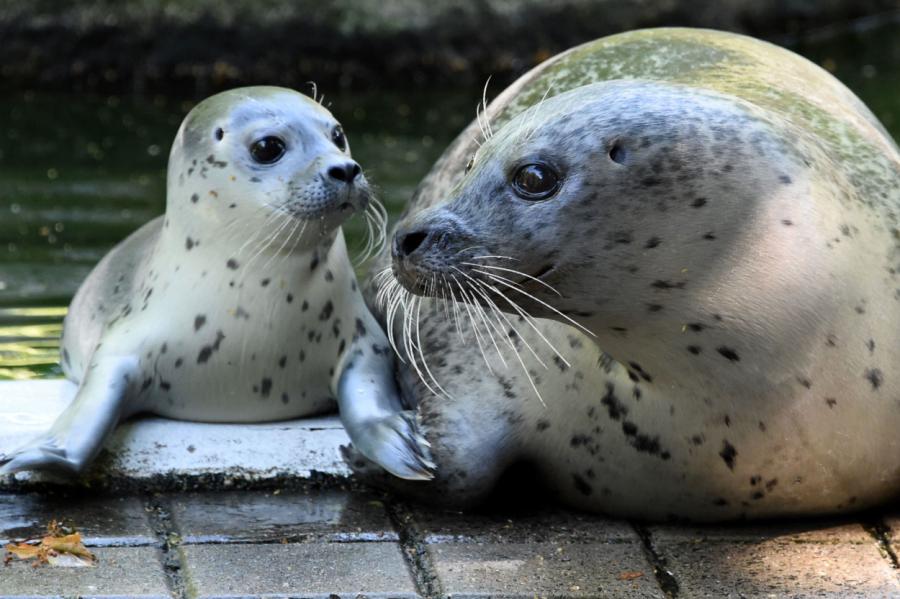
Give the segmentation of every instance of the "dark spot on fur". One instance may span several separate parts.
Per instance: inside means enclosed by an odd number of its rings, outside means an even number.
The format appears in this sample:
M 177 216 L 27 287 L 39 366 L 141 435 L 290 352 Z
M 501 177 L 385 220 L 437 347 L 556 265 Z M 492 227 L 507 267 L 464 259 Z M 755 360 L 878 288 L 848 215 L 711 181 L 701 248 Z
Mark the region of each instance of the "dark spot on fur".
M 693 332 L 700 332 L 704 330 L 706 326 L 700 323 L 688 323 L 686 326 L 688 330 L 692 331 Z
M 320 313 L 319 318 L 320 321 L 324 321 L 328 320 L 331 316 L 333 312 L 333 306 L 332 301 L 328 300 L 323 307 Z
M 836 405 L 837 401 L 835 398 L 829 397 L 825 397 L 824 399 L 829 408 L 833 408 Z
M 585 496 L 589 496 L 593 493 L 593 489 L 591 485 L 583 478 L 577 473 L 573 473 L 573 482 L 576 490 L 580 493 Z
M 697 355 L 701 353 L 702 349 L 700 346 L 694 345 L 689 345 L 688 347 L 687 345 L 687 350 L 692 354 Z
M 722 449 L 719 454 L 729 469 L 733 471 L 737 454 L 737 452 L 733 445 L 726 440 L 723 440 L 723 444 Z
M 270 279 L 269 278 L 265 278 L 260 281 L 260 285 L 263 287 L 267 287 L 269 285 L 270 281 Z
M 699 208 L 705 206 L 707 202 L 707 199 L 702 197 L 697 197 L 699 198 L 695 198 L 691 204 L 691 206 L 695 208 Z
M 194 330 L 197 331 L 205 324 L 206 320 L 206 316 L 204 315 L 198 315 L 195 317 L 194 324 Z
M 196 203 L 199 201 L 199 197 L 197 193 L 195 193 L 191 195 L 190 199 L 192 203 Z
M 189 237 L 186 238 L 185 246 L 187 251 L 189 251 L 197 244 Z
M 288 293 L 286 297 L 286 302 L 288 303 L 292 303 L 293 299 L 293 295 L 289 293 Z
M 279 358 L 278 363 L 278 364 L 280 368 L 284 368 L 286 364 L 287 359 L 287 355 L 284 355 Z
M 545 420 L 539 420 L 536 424 L 536 429 L 538 432 L 542 432 L 546 430 L 550 427 L 550 425 L 549 421 Z
M 326 270 L 324 277 L 325 281 L 330 282 L 334 281 L 334 276 L 331 270 Z
M 791 184 L 792 182 L 792 178 L 786 175 L 779 175 L 779 180 L 782 184 L 787 185 Z
M 272 380 L 269 378 L 263 378 L 261 382 L 260 389 L 261 396 L 265 398 L 269 397 L 271 391 L 272 385 Z
M 221 331 L 217 331 L 216 338 L 213 344 L 207 345 L 202 348 L 198 354 L 197 361 L 198 364 L 206 363 L 214 352 L 218 350 L 221 342 L 226 336 Z
M 730 361 L 735 362 L 741 361 L 739 355 L 732 349 L 725 346 L 721 346 L 717 348 L 718 353 Z
M 793 222 L 789 219 L 784 219 L 780 222 L 784 225 L 787 226 L 792 226 L 793 224 Z
M 231 258 L 226 263 L 227 268 L 231 269 L 232 270 L 236 270 L 238 267 L 238 263 L 235 259 Z
M 652 249 L 657 247 L 661 244 L 661 239 L 655 236 L 654 236 L 649 239 L 644 245 L 645 249 Z
M 615 388 L 611 383 L 607 383 L 606 388 L 606 394 L 601 399 L 601 404 L 606 407 L 610 418 L 614 420 L 619 420 L 628 413 L 628 409 L 619 401 L 614 392 Z
M 654 313 L 663 310 L 663 306 L 659 304 L 655 304 L 651 303 L 652 304 L 647 304 L 647 308 L 648 312 L 652 312 Z
M 883 374 L 881 370 L 877 368 L 871 369 L 866 369 L 864 377 L 871 383 L 873 390 L 877 390 L 882 384 L 884 379 Z

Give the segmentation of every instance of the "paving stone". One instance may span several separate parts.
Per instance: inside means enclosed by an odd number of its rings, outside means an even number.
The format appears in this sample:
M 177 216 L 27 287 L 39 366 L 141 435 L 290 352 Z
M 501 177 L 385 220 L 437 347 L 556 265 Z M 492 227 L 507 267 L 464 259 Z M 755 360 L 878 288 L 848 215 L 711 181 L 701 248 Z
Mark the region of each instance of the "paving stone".
M 679 598 L 700 597 L 854 597 L 897 596 L 900 592 L 897 576 L 888 559 L 881 552 L 875 540 L 858 524 L 829 525 L 804 523 L 791 523 L 770 526 L 725 527 L 654 527 L 650 529 L 653 546 L 679 585 Z
M 640 544 L 627 542 L 599 543 L 565 544 L 543 543 L 452 543 L 429 545 L 429 551 L 444 593 L 450 597 L 461 599 L 467 597 L 530 597 L 548 595 L 567 597 L 665 597 L 656 582 L 652 567 L 645 559 Z
M 639 542 L 639 538 L 632 527 L 626 522 L 589 514 L 570 512 L 559 509 L 535 507 L 531 508 L 484 512 L 464 512 L 441 510 L 417 510 L 413 518 L 428 543 L 455 542 L 551 542 L 555 541 L 570 542 L 594 542 L 598 539 Z
M 0 544 L 4 544 L 10 539 L 33 538 L 44 535 L 49 522 L 54 519 L 81 532 L 87 546 L 124 546 L 149 545 L 157 543 L 142 502 L 136 498 L 130 497 L 117 498 L 100 495 L 74 494 L 0 494 Z
M 664 597 L 655 580 L 652 565 L 645 559 L 639 537 L 628 523 L 591 515 L 537 507 L 500 512 L 468 513 L 417 510 L 412 517 L 415 526 L 427 544 L 430 557 L 443 591 L 451 597 L 530 597 L 549 594 L 568 597 Z
M 291 541 L 316 539 L 331 541 L 368 541 L 397 540 L 397 535 L 390 523 L 383 503 L 370 495 L 334 490 L 323 490 L 308 493 L 294 492 L 250 492 L 204 493 L 173 496 L 169 504 L 173 520 L 185 543 L 266 541 L 287 539 Z
M 63 567 L 33 567 L 30 562 L 16 560 L 0 570 L 0 597 L 70 596 L 95 597 L 170 597 L 163 572 L 158 549 L 150 547 L 111 547 L 92 549 L 99 560 L 97 566 L 73 568 Z
M 184 573 L 189 597 L 301 596 L 305 597 L 334 595 L 354 597 L 361 593 L 368 597 L 416 597 L 415 589 L 398 545 L 394 543 L 371 542 L 367 543 L 324 543 L 184 545 L 180 549 L 188 565 Z

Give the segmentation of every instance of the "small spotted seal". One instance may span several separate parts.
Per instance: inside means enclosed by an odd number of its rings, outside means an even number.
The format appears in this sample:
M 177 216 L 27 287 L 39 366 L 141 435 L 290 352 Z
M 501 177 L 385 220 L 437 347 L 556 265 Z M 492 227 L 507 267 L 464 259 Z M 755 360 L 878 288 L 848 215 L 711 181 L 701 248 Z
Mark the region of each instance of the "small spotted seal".
M 393 272 L 376 280 L 389 308 L 382 317 L 395 324 L 409 363 L 418 356 L 422 381 L 404 371 L 405 402 L 417 408 L 436 466 L 435 482 L 406 489 L 443 500 L 474 501 L 514 462 L 530 462 L 565 502 L 581 508 L 636 518 L 713 520 L 838 512 L 864 508 L 896 496 L 900 486 L 900 330 L 900 152 L 878 121 L 852 93 L 822 69 L 784 49 L 740 35 L 692 29 L 655 29 L 612 36 L 573 49 L 533 69 L 494 101 L 480 120 L 461 134 L 420 186 L 392 240 Z M 489 369 L 472 352 L 477 344 L 487 357 Z M 360 470 L 375 473 L 363 460 L 354 460 Z
M 354 212 L 365 211 L 382 232 L 384 222 L 340 126 L 326 108 L 299 92 L 275 87 L 251 87 L 225 92 L 203 101 L 187 115 L 174 141 L 169 161 L 166 214 L 145 225 L 104 257 L 77 292 L 65 321 L 61 354 L 65 375 L 80 385 L 76 398 L 46 434 L 0 460 L 0 473 L 39 469 L 78 473 L 89 463 L 117 422 L 141 411 L 178 419 L 214 422 L 260 422 L 299 417 L 333 410 L 337 386 L 345 390 L 348 430 L 365 453 L 378 461 L 380 446 L 391 441 L 392 431 L 409 428 L 401 414 L 380 418 L 397 395 L 393 387 L 393 362 L 386 339 L 361 297 L 339 225 Z M 383 460 L 385 468 L 412 479 L 428 465 L 407 451 L 391 453 L 406 462 Z M 377 380 L 379 393 L 367 393 Z

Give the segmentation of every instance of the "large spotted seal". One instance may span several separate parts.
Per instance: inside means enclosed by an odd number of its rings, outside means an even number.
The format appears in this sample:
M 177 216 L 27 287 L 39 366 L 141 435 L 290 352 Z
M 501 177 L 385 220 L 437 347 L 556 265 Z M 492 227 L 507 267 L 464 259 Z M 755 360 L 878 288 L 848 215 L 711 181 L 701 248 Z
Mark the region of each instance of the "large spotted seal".
M 871 506 L 900 492 L 900 237 L 900 156 L 896 145 L 864 104 L 825 71 L 784 49 L 739 35 L 691 29 L 657 29 L 617 35 L 580 46 L 534 69 L 496 99 L 479 120 L 460 135 L 419 189 L 393 237 L 393 272 L 412 297 L 405 297 L 386 273 L 377 279 L 407 358 L 430 364 L 422 381 L 404 372 L 405 401 L 417 410 L 436 465 L 436 480 L 406 488 L 443 499 L 472 500 L 489 490 L 503 470 L 516 461 L 530 461 L 565 502 L 586 509 L 649 519 L 680 517 L 701 520 L 838 512 Z M 491 370 L 476 355 L 481 344 Z
M 381 407 L 395 400 L 392 358 L 383 334 L 362 300 L 339 226 L 351 213 L 366 210 L 377 221 L 383 218 L 374 208 L 367 183 L 335 118 L 315 101 L 295 91 L 269 86 L 227 91 L 203 101 L 186 116 L 170 151 L 166 214 L 148 223 L 103 258 L 76 294 L 65 322 L 61 354 L 66 376 L 80 385 L 76 398 L 47 433 L 0 461 L 0 473 L 49 469 L 78 473 L 87 465 L 117 421 L 143 411 L 179 419 L 219 422 L 262 422 L 310 415 L 333 409 L 336 386 L 346 389 L 348 429 L 365 454 L 379 460 L 378 447 L 390 447 L 393 431 L 409 428 L 402 416 L 386 415 Z M 426 465 L 401 450 L 390 453 L 406 462 L 383 460 L 385 467 L 410 478 Z M 375 380 L 387 394 L 369 393 Z

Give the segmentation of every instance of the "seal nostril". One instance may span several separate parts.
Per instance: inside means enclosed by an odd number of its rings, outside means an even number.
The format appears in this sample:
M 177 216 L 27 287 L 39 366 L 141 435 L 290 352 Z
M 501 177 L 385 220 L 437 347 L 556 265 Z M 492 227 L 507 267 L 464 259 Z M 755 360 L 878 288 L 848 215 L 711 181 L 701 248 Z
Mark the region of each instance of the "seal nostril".
M 425 231 L 416 231 L 405 235 L 400 241 L 399 246 L 399 252 L 401 256 L 408 256 L 415 252 L 422 244 L 429 234 Z
M 354 181 L 361 171 L 360 166 L 354 162 L 341 165 L 336 165 L 331 167 L 326 171 L 331 178 L 347 183 Z

